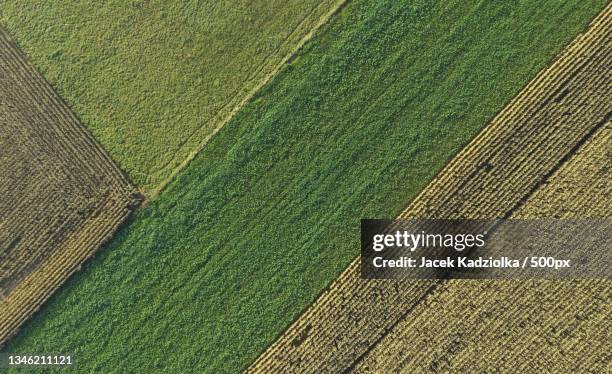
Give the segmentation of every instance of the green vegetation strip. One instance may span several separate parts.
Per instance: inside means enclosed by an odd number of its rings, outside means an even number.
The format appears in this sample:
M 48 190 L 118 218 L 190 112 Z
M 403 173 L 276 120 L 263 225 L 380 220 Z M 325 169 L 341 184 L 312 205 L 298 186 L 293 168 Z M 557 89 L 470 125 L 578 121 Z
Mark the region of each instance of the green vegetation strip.
M 459 1 L 402 3 L 391 1 L 353 1 L 322 33 L 215 137 L 195 160 L 95 259 L 50 301 L 7 349 L 16 352 L 74 352 L 83 371 L 113 372 L 191 371 L 236 372 L 253 361 L 358 253 L 360 217 L 394 218 L 437 171 L 602 9 L 606 1 L 547 1 L 499 2 Z
M 130 174 L 133 181 L 148 192 L 154 191 L 178 170 L 223 123 L 225 119 L 281 62 L 336 4 L 338 0 L 257 0 L 253 1 L 213 0 L 200 1 L 134 0 L 118 0 L 93 3 L 87 0 L 68 1 L 2 0 L 0 4 L 0 23 L 6 26 L 46 78 L 69 104 L 119 165 Z

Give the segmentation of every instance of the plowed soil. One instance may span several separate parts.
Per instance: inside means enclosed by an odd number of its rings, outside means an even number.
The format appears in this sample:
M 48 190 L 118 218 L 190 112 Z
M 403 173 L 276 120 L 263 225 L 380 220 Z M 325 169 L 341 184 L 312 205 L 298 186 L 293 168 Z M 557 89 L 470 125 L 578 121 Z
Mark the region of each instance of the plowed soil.
M 138 193 L 81 124 L 27 60 L 8 35 L 0 28 L 0 346 L 4 343 L 56 288 L 104 243 L 135 207 L 140 198 Z

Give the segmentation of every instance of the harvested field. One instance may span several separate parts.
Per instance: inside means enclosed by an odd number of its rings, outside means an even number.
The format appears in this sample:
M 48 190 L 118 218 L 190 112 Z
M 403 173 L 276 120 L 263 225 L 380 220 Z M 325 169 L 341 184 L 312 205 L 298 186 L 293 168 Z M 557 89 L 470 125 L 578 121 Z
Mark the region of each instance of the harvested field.
M 419 305 L 368 353 L 356 369 L 356 373 L 410 371 L 423 372 L 434 369 L 441 372 L 474 372 L 489 371 L 494 368 L 502 372 L 605 373 L 610 363 L 609 334 L 612 311 L 612 289 L 610 280 L 550 281 L 461 281 L 452 280 L 444 283 L 424 302 Z M 563 218 L 612 218 L 612 124 L 607 122 L 553 175 L 513 214 L 512 218 L 558 217 Z
M 138 194 L 123 175 L 41 76 L 34 69 L 4 30 L 0 29 L 0 278 L 0 346 L 4 343 L 18 328 L 50 295 L 61 284 L 90 256 L 100 247 L 126 218 L 138 202 Z
M 608 117 L 608 121 L 595 132 L 592 137 L 585 138 L 584 144 L 570 160 L 562 165 L 559 170 L 541 187 L 529 199 L 526 204 L 517 210 L 513 217 L 518 218 L 548 217 L 565 218 L 612 218 L 612 126 Z
M 609 86 L 612 60 L 611 29 L 612 6 L 608 6 L 593 22 L 587 31 L 568 46 L 552 65 L 540 73 L 491 122 L 433 181 L 399 217 L 406 218 L 491 218 L 512 217 L 521 209 L 540 209 L 535 201 L 531 208 L 523 208 L 525 201 L 543 186 L 581 146 L 606 126 L 612 111 L 612 95 Z M 359 260 L 355 260 L 332 285 L 250 368 L 249 372 L 339 372 L 356 367 L 401 321 L 411 319 L 417 308 L 427 314 L 423 301 L 431 298 L 444 283 L 440 281 L 380 281 L 359 279 Z M 609 150 L 609 138 L 605 137 L 596 147 Z M 602 296 L 609 283 L 589 291 Z M 450 307 L 444 313 L 463 315 L 461 310 Z M 605 200 L 601 208 L 609 216 L 609 206 Z M 609 187 L 603 177 L 594 184 Z M 587 308 L 576 299 L 575 308 Z M 532 293 L 544 292 L 533 284 Z M 583 193 L 569 189 L 567 195 Z M 553 313 L 541 318 L 556 318 Z M 442 329 L 444 321 L 436 320 Z M 504 287 L 499 281 L 494 288 Z M 585 290 L 590 287 L 586 284 L 579 289 Z M 588 291 L 581 300 L 588 300 Z M 460 288 L 461 282 L 452 282 Z
M 407 6 L 401 2 L 357 0 L 349 3 L 310 43 L 223 128 L 159 196 L 138 213 L 128 230 L 122 230 L 110 246 L 78 273 L 5 348 L 10 352 L 77 351 L 80 370 L 87 372 L 158 372 L 237 372 L 251 363 L 320 293 L 356 257 L 360 217 L 394 217 L 478 131 L 583 29 L 604 5 L 605 1 L 551 1 L 494 2 L 470 1 L 422 2 Z
M 180 170 L 188 163 L 203 146 L 251 96 L 283 66 L 287 60 L 342 4 L 343 0 L 172 1 L 161 0 L 99 3 L 93 8 L 89 0 L 62 2 L 41 2 L 33 0 L 6 0 L 0 6 L 0 19 L 46 78 L 79 116 L 95 137 L 132 179 L 150 195 L 156 194 Z

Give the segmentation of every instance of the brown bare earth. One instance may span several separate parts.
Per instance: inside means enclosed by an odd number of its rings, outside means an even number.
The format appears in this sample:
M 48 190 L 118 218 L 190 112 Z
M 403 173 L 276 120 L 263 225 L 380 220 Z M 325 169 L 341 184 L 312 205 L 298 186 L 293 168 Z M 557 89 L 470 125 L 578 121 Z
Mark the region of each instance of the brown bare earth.
M 139 194 L 66 106 L 27 60 L 8 35 L 0 27 L 0 297 L 0 346 L 30 317 L 58 286 L 104 243 L 137 205 L 140 199 Z
M 411 372 L 436 371 L 471 372 L 471 363 L 478 369 L 513 370 L 520 367 L 529 371 L 548 369 L 559 372 L 604 367 L 609 356 L 605 343 L 609 322 L 610 282 L 606 281 L 576 282 L 470 281 L 408 281 L 360 280 L 357 258 L 330 287 L 247 371 L 252 372 L 341 372 L 349 370 L 391 372 L 401 369 Z M 609 123 L 612 110 L 612 96 L 610 86 L 612 8 L 610 4 L 592 23 L 588 30 L 563 51 L 551 66 L 539 73 L 435 179 L 410 205 L 400 218 L 486 218 L 579 216 L 610 217 L 610 148 Z

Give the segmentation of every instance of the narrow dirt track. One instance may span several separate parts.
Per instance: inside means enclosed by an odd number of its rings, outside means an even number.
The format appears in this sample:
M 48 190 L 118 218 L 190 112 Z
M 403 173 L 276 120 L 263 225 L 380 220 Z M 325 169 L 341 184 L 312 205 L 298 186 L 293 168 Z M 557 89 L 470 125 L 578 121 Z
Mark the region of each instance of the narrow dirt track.
M 612 96 L 610 88 L 612 59 L 611 51 L 612 5 L 608 6 L 592 23 L 587 31 L 575 39 L 548 68 L 539 73 L 435 179 L 399 217 L 404 218 L 502 218 L 515 217 L 543 204 L 532 201 L 566 166 L 576 153 L 608 127 L 612 110 Z M 443 366 L 434 359 L 444 343 L 454 347 L 448 336 L 442 336 L 429 355 L 428 370 L 405 358 L 401 342 L 396 348 L 396 361 L 389 361 L 389 366 L 380 366 L 376 357 L 382 357 L 384 350 L 380 344 L 394 344 L 388 337 L 405 334 L 413 338 L 417 332 L 403 325 L 415 315 L 435 319 L 439 328 L 446 326 L 444 320 L 436 315 L 457 317 L 465 312 L 465 306 L 450 303 L 429 308 L 429 303 L 447 293 L 449 284 L 465 294 L 476 286 L 456 281 L 365 281 L 359 278 L 359 262 L 357 258 L 302 316 L 249 368 L 246 372 L 293 372 L 324 373 L 387 368 L 392 371 L 400 368 L 427 371 Z M 537 295 L 554 295 L 548 306 L 536 310 L 540 318 L 550 322 L 547 326 L 570 324 L 554 311 L 590 310 L 592 297 L 609 298 L 609 283 L 576 283 L 574 293 L 569 287 L 557 286 L 550 289 L 536 282 L 523 285 L 527 300 L 508 314 L 503 307 L 489 322 L 494 325 L 496 320 L 511 321 L 519 310 L 533 311 L 528 299 Z M 484 282 L 476 292 L 506 295 L 506 302 L 512 302 L 519 282 Z M 470 355 L 463 364 L 483 353 L 488 341 L 484 340 L 466 352 Z M 599 320 L 585 330 L 599 336 L 602 326 Z M 455 337 L 458 341 L 480 339 L 477 335 L 467 336 L 467 330 Z M 553 338 L 559 333 L 551 330 L 548 336 L 540 331 L 539 340 Z M 528 346 L 538 345 L 538 338 L 522 342 Z M 556 302 L 555 298 L 564 292 L 568 300 Z M 561 202 L 549 196 L 550 207 Z M 561 357 L 551 353 L 540 362 L 545 365 L 549 357 Z M 553 211 L 545 209 L 534 214 L 541 216 Z M 595 350 L 590 357 L 601 357 L 601 351 Z M 424 335 L 420 339 L 435 341 L 435 337 Z M 604 205 L 604 212 L 610 215 L 609 205 Z M 509 340 L 517 329 L 509 330 Z M 592 313 L 593 318 L 600 318 L 602 314 Z M 479 306 L 469 312 L 478 313 Z M 512 354 L 521 355 L 518 348 Z M 493 339 L 490 334 L 482 339 Z M 497 327 L 484 324 L 488 329 Z
M 29 62 L 10 37 L 0 27 L 0 197 L 0 306 L 0 347 L 74 271 L 105 242 L 141 201 L 141 196 L 68 108 Z

